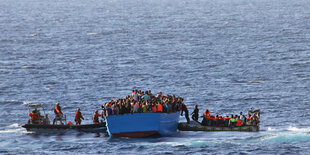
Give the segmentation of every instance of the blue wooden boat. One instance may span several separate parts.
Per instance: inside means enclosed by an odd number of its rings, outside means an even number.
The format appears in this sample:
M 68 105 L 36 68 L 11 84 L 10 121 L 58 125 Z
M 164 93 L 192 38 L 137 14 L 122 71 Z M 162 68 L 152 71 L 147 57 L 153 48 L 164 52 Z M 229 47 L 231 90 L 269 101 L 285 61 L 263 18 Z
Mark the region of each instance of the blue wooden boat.
M 118 115 L 114 115 L 106 117 L 106 123 L 107 129 L 109 136 L 114 137 L 130 137 L 134 138 L 145 137 L 156 135 L 167 136 L 171 135 L 177 132 L 178 125 L 179 119 L 179 112 L 175 112 L 173 113 L 138 113 Z

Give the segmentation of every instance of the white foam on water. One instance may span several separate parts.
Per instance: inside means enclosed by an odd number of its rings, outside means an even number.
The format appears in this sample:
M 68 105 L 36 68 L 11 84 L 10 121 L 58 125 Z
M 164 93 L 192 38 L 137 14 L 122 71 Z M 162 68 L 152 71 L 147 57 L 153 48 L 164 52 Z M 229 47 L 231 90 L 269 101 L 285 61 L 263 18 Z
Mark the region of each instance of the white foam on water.
M 286 128 L 277 129 L 269 127 L 268 126 L 267 131 L 273 131 L 269 133 L 261 138 L 260 139 L 260 140 L 270 142 L 277 142 L 275 143 L 281 142 L 288 142 L 305 141 L 309 141 L 310 139 L 310 127 L 303 127 L 303 128 L 292 126 L 290 126 Z
M 15 123 L 13 124 L 12 124 L 6 127 L 12 128 L 17 127 L 18 127 L 20 126 L 16 123 Z
M 252 80 L 247 82 L 252 83 L 262 83 L 263 85 L 264 81 L 260 80 Z
M 289 131 L 298 132 L 310 132 L 310 127 L 303 128 L 299 128 L 291 126 L 289 126 L 287 130 Z
M 267 131 L 277 131 L 279 130 L 271 127 L 269 127 L 268 126 Z
M 25 105 L 30 104 L 30 102 L 23 101 L 24 106 Z
M 87 33 L 87 35 L 97 35 L 99 33 Z
M 20 128 L 16 129 L 10 129 L 0 130 L 0 133 L 23 133 L 26 131 L 24 129 Z
M 35 33 L 27 35 L 30 37 L 38 36 L 37 35 L 36 33 Z
M 32 69 L 36 67 L 32 66 L 26 65 L 21 67 L 23 69 Z

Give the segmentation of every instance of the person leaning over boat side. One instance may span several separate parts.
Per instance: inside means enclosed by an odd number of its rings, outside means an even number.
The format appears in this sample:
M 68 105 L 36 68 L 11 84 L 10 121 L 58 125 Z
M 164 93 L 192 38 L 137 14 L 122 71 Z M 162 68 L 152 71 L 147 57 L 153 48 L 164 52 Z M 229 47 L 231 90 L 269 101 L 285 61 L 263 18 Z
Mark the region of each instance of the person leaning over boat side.
M 99 124 L 99 117 L 102 116 L 102 115 L 98 113 L 98 110 L 95 110 L 95 114 L 94 112 L 92 119 L 94 124 Z
M 84 119 L 84 116 L 83 118 L 81 111 L 80 113 L 80 108 L 77 108 L 77 110 L 75 114 L 75 119 L 76 125 L 80 125 L 82 120 L 81 119 L 85 120 Z
M 104 106 L 105 105 L 101 105 L 102 113 L 102 118 L 105 119 L 106 114 L 106 110 Z
M 187 124 L 191 123 L 190 122 L 188 110 L 185 104 L 183 103 L 180 105 L 182 106 L 181 109 L 181 116 L 183 116 L 183 110 L 185 113 L 185 117 L 187 121 Z
M 62 121 L 62 116 L 63 114 L 61 110 L 60 104 L 61 103 L 57 102 L 54 110 L 55 116 L 53 120 L 53 126 L 55 124 L 58 119 L 61 123 L 62 124 L 63 124 Z
M 194 111 L 190 114 L 192 115 L 192 119 L 197 122 L 198 122 L 199 112 L 198 105 L 196 104 L 194 108 Z

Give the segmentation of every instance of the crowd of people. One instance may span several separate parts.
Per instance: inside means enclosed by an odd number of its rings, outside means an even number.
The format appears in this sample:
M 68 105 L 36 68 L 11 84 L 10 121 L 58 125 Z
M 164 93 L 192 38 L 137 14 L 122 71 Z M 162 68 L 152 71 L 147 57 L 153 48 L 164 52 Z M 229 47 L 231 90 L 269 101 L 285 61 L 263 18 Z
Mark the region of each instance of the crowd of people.
M 151 90 L 146 91 L 136 90 L 132 90 L 132 94 L 127 96 L 123 99 L 113 100 L 101 106 L 102 110 L 102 116 L 109 117 L 107 116 L 114 115 L 119 115 L 129 113 L 146 113 L 150 112 L 167 113 L 179 111 L 185 111 L 185 113 L 188 113 L 186 106 L 183 102 L 183 98 L 179 97 L 177 97 L 174 95 L 168 95 L 164 96 L 161 91 L 155 95 L 152 94 Z
M 28 120 L 28 124 L 50 124 L 50 120 L 47 114 L 46 113 L 45 117 L 42 116 L 40 112 L 40 109 L 37 109 L 37 108 L 32 111 L 32 112 L 28 114 L 28 115 L 32 118 Z
M 161 91 L 155 95 L 152 94 L 151 90 L 146 91 L 136 90 L 132 90 L 131 95 L 126 96 L 125 98 L 116 100 L 112 100 L 108 102 L 101 106 L 102 110 L 101 114 L 97 109 L 93 114 L 92 119 L 93 123 L 96 124 L 100 123 L 99 119 L 100 117 L 104 118 L 113 115 L 119 115 L 131 113 L 147 113 L 151 112 L 162 113 L 168 113 L 180 111 L 182 116 L 185 111 L 185 116 L 188 122 L 190 121 L 189 118 L 188 110 L 186 106 L 183 102 L 183 98 L 172 95 L 163 95 Z M 55 116 L 53 120 L 54 125 L 58 120 L 62 125 L 63 114 L 59 103 L 57 101 L 54 111 Z M 84 118 L 79 107 L 75 114 L 75 119 L 76 125 L 80 125 Z M 41 117 L 41 115 L 36 113 L 33 110 L 33 113 L 29 113 L 29 116 L 31 116 L 31 120 L 36 120 L 31 122 L 33 124 L 41 124 L 43 123 L 37 120 L 37 115 Z
M 100 114 L 97 109 L 92 116 L 92 120 L 95 125 L 101 122 L 99 120 L 100 118 L 104 119 L 109 116 L 114 115 L 119 115 L 131 113 L 147 113 L 151 112 L 160 113 L 169 113 L 174 112 L 181 111 L 181 117 L 185 111 L 185 117 L 188 123 L 190 123 L 189 113 L 187 107 L 183 102 L 183 98 L 172 95 L 163 95 L 161 91 L 155 95 L 152 94 L 151 90 L 146 91 L 136 90 L 132 90 L 131 94 L 122 99 L 112 100 L 108 102 L 101 106 L 102 111 Z M 259 123 L 259 118 L 256 114 L 252 115 L 250 113 L 246 116 L 242 114 L 242 112 L 238 115 L 225 116 L 217 115 L 211 115 L 211 111 L 207 109 L 204 111 L 202 116 L 203 118 L 202 123 L 198 122 L 199 116 L 199 112 L 198 105 L 195 105 L 193 112 L 191 114 L 193 120 L 199 123 L 204 126 L 232 127 L 237 126 L 251 125 L 255 125 Z M 34 124 L 49 124 L 48 114 L 43 120 L 43 116 L 40 115 L 40 111 L 36 109 L 29 114 L 31 123 Z M 61 110 L 60 103 L 57 102 L 54 110 L 55 116 L 53 120 L 53 125 L 59 120 L 62 125 L 63 114 Z M 75 115 L 75 119 L 76 125 L 80 125 L 84 118 L 79 108 L 77 108 Z M 69 124 L 73 124 L 70 121 Z
M 248 125 L 257 125 L 259 122 L 259 118 L 258 114 L 251 115 L 249 112 L 247 116 L 245 116 L 241 111 L 239 115 L 234 115 L 232 114 L 231 116 L 225 115 L 227 116 L 215 115 L 210 115 L 211 111 L 207 109 L 203 112 L 202 118 L 203 116 L 203 119 L 201 123 L 200 124 L 204 126 L 208 126 L 227 127 L 238 127 Z M 196 104 L 194 110 L 192 114 L 192 119 L 197 122 L 198 122 L 199 114 L 199 110 L 197 105 Z

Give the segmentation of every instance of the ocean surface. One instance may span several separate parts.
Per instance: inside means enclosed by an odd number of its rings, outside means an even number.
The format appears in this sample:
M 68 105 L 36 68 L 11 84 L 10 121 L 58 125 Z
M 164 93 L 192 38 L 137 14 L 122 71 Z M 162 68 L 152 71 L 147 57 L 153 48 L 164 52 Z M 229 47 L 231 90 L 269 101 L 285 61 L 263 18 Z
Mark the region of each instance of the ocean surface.
M 125 0 L 0 0 L 0 154 L 214 154 L 310 154 L 310 145 L 310 0 Z M 20 126 L 28 121 L 27 103 L 44 103 L 46 112 L 53 118 L 52 110 L 56 102 L 60 103 L 69 121 L 74 121 L 74 113 L 78 106 L 86 119 L 81 123 L 91 123 L 91 114 L 107 101 L 124 97 L 130 94 L 132 89 L 150 90 L 154 93 L 174 94 L 183 97 L 191 113 L 196 103 L 201 113 L 206 109 L 210 109 L 213 114 L 231 114 L 246 113 L 249 108 L 261 108 L 261 131 L 252 133 L 244 132 L 180 132 L 169 137 L 144 138 L 140 139 L 110 138 L 104 133 L 86 133 L 74 131 L 68 131 L 60 133 L 30 133 Z M 181 121 L 186 120 L 181 116 Z

